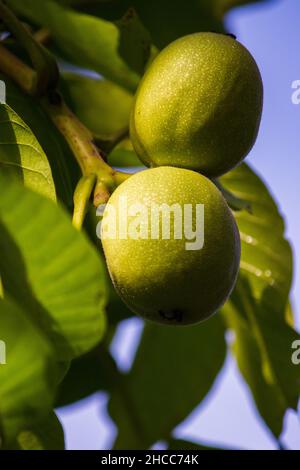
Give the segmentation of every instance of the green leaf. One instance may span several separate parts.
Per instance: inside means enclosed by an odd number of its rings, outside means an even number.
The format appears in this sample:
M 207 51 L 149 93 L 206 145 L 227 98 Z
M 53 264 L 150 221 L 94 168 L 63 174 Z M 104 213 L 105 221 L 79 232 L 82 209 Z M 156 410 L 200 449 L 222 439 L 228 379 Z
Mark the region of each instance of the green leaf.
M 56 197 L 55 188 L 52 176 L 51 169 L 46 156 L 34 135 L 30 129 L 18 115 L 6 104 L 0 104 L 0 173 L 7 175 L 14 175 L 23 181 L 26 186 L 55 201 Z
M 105 381 L 103 381 L 102 372 L 98 359 L 94 356 L 87 354 L 72 361 L 70 368 L 66 376 L 60 386 L 58 396 L 55 405 L 57 407 L 61 407 L 72 404 L 102 389 L 106 389 Z
M 40 1 L 34 0 L 9 0 L 8 4 L 13 7 L 16 12 L 24 16 L 33 22 L 46 27 L 51 31 L 55 42 L 65 57 L 73 63 L 96 71 L 120 85 L 132 91 L 137 87 L 141 70 L 137 73 L 136 68 L 140 69 L 145 66 L 149 55 L 149 36 L 138 21 L 135 14 L 128 16 L 120 23 L 114 23 L 69 9 L 51 0 L 43 0 L 43 8 L 40 8 Z M 131 47 L 134 40 L 135 48 Z
M 64 433 L 60 422 L 55 413 L 51 412 L 46 418 L 32 426 L 21 431 L 18 435 L 14 443 L 9 450 L 64 450 L 65 447 L 64 442 Z
M 147 63 L 151 53 L 151 40 L 149 34 L 140 21 L 133 7 L 129 7 L 123 17 L 115 23 L 118 27 L 120 36 L 119 41 L 119 54 L 126 59 L 126 61 L 131 68 L 133 70 L 139 75 L 143 74 Z
M 85 11 L 112 20 L 119 18 L 129 6 L 133 6 L 136 10 L 141 20 L 150 33 L 153 41 L 156 46 L 161 48 L 181 36 L 192 33 L 202 31 L 211 31 L 224 32 L 223 15 L 231 8 L 243 4 L 252 3 L 256 1 L 268 1 L 266 0 L 189 0 L 189 2 L 182 0 L 119 0 L 100 2 L 83 2 L 79 0 L 74 0 L 70 2 L 75 6 L 81 7 Z
M 215 446 L 197 443 L 192 442 L 180 439 L 170 439 L 168 444 L 168 449 L 171 450 L 208 450 L 215 451 L 219 450 L 226 451 L 224 450 L 229 450 L 231 449 L 218 447 Z
M 252 213 L 241 211 L 234 213 L 240 232 L 242 244 L 241 272 L 249 278 L 253 292 L 254 297 L 269 307 L 282 314 L 286 306 L 291 285 L 292 275 L 292 254 L 289 244 L 284 237 L 284 222 L 278 211 L 277 206 L 263 182 L 247 165 L 243 164 L 234 170 L 221 177 L 221 182 L 225 188 L 241 199 L 249 201 Z
M 281 433 L 284 412 L 289 408 L 296 409 L 300 391 L 300 371 L 291 362 L 291 344 L 299 336 L 286 321 L 286 312 L 292 277 L 292 254 L 289 244 L 284 237 L 284 222 L 271 195 L 264 184 L 247 165 L 244 164 L 221 178 L 222 184 L 240 198 L 250 202 L 252 213 L 241 211 L 234 213 L 239 227 L 242 243 L 242 251 L 240 277 L 231 300 L 224 309 L 228 323 L 234 329 L 236 337 L 235 351 L 241 371 L 250 387 L 260 413 L 276 437 Z
M 226 12 L 235 7 L 241 6 L 253 3 L 259 3 L 270 2 L 270 0 L 218 0 L 214 0 L 215 5 L 215 9 L 216 15 L 220 17 L 224 15 Z
M 110 392 L 119 382 L 122 376 L 117 367 L 115 362 L 107 348 L 109 345 L 115 333 L 116 323 L 133 315 L 127 308 L 117 295 L 108 274 L 107 275 L 107 282 L 109 294 L 109 298 L 106 310 L 109 324 L 102 342 L 86 354 L 73 360 L 67 373 L 59 387 L 55 407 L 63 407 L 72 404 L 100 390 L 104 390 Z
M 59 388 L 56 403 L 56 407 L 62 407 L 76 402 L 100 390 L 111 391 L 120 378 L 120 374 L 112 357 L 106 349 L 101 344 L 85 355 L 72 361 L 70 368 Z
M 273 434 L 277 437 L 281 434 L 284 416 L 287 408 L 285 401 L 276 385 L 265 380 L 262 369 L 262 360 L 260 350 L 251 327 L 247 318 L 243 318 L 243 311 L 242 307 L 235 304 L 233 299 L 237 298 L 242 303 L 246 300 L 242 296 L 238 297 L 238 290 L 232 296 L 231 301 L 226 304 L 223 310 L 229 325 L 233 330 L 235 334 L 235 340 L 232 348 L 233 352 L 236 357 L 239 368 L 251 391 L 257 407 L 267 426 L 272 430 Z
M 148 29 L 154 42 L 157 47 L 161 48 L 177 38 L 193 32 L 212 30 L 223 32 L 222 19 L 215 16 L 213 10 L 214 6 L 212 0 L 205 0 L 200 2 L 196 0 L 191 0 L 188 5 L 182 0 L 169 0 L 162 2 L 158 0 L 149 1 L 145 0 L 141 2 L 138 0 L 133 0 L 133 4 L 146 28 Z
M 178 328 L 159 326 L 152 324 L 146 324 L 142 338 L 132 370 L 128 373 L 112 393 L 109 409 L 111 415 L 118 427 L 118 435 L 115 445 L 116 449 L 145 449 L 158 440 L 168 440 L 173 428 L 181 422 L 201 401 L 207 394 L 211 388 L 217 375 L 223 364 L 226 352 L 226 346 L 224 338 L 224 327 L 220 316 L 216 316 L 207 321 L 194 327 Z
M 82 233 L 74 229 L 68 217 L 62 209 L 46 199 L 7 179 L 1 178 L 0 211 L 0 267 L 4 290 L 30 313 L 32 319 L 50 338 L 55 348 L 59 361 L 66 361 L 86 352 L 99 342 L 103 334 L 105 321 L 104 312 L 106 301 L 106 291 L 105 272 L 102 260 L 94 248 Z
M 115 134 L 122 129 L 129 127 L 129 117 L 133 98 L 132 95 L 117 85 L 106 80 L 99 80 L 86 77 L 71 73 L 66 73 L 63 77 L 63 82 L 62 87 L 64 95 L 70 107 L 77 116 L 91 131 L 95 137 L 102 138 L 109 138 L 110 135 Z M 87 105 L 88 102 L 93 105 Z
M 62 202 L 69 208 L 73 208 L 73 194 L 80 175 L 80 171 L 78 167 L 75 159 L 67 144 L 50 119 L 39 105 L 37 101 L 24 93 L 5 76 L 0 74 L 0 80 L 4 80 L 6 85 L 7 103 L 11 107 L 29 127 L 47 156 L 52 173 L 55 185 L 57 197 Z
M 0 435 L 5 444 L 10 441 L 27 426 L 49 412 L 52 406 L 56 373 L 54 363 L 54 352 L 46 339 L 30 321 L 29 312 L 24 311 L 11 300 L 0 300 L 0 322 L 1 340 L 6 344 L 6 364 L 0 365 Z

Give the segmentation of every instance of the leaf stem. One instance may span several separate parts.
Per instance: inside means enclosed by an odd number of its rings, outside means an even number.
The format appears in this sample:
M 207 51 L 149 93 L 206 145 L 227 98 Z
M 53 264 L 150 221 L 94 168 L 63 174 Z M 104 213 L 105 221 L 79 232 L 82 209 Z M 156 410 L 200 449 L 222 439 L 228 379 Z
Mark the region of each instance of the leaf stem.
M 129 174 L 120 172 L 115 170 L 106 163 L 104 155 L 99 150 L 94 143 L 92 134 L 78 119 L 67 106 L 58 92 L 53 92 L 46 98 L 41 101 L 43 107 L 54 123 L 57 128 L 61 132 L 68 143 L 79 165 L 84 176 L 95 175 L 96 179 L 93 197 L 93 202 L 96 207 L 100 204 L 107 202 L 113 190 L 126 179 L 131 176 Z

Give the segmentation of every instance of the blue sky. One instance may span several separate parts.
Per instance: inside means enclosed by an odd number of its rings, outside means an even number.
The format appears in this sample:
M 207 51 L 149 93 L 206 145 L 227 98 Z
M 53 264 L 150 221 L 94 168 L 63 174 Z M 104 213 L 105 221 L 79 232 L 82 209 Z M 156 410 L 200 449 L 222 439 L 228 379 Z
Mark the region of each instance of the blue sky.
M 270 187 L 286 220 L 287 235 L 293 246 L 295 258 L 295 273 L 293 287 L 293 300 L 297 318 L 297 326 L 300 327 L 300 214 L 298 204 L 300 169 L 300 106 L 292 103 L 292 82 L 300 79 L 300 0 L 277 0 L 261 5 L 252 5 L 236 9 L 227 16 L 227 28 L 252 52 L 261 70 L 265 89 L 264 111 L 261 128 L 256 144 L 247 159 Z M 275 449 L 274 441 L 258 415 L 247 387 L 241 379 L 234 361 L 229 356 L 224 370 L 220 375 L 213 389 L 203 402 L 176 430 L 176 436 L 200 441 L 208 441 L 235 447 L 254 449 Z M 102 449 L 108 447 L 115 432 L 114 426 L 106 412 L 107 397 L 101 392 L 77 405 L 58 411 L 66 433 L 67 445 L 69 449 Z M 123 369 L 129 368 L 141 328 L 140 320 L 133 320 L 126 323 L 120 331 L 112 346 L 113 353 Z M 291 449 L 300 450 L 300 417 L 291 412 L 287 415 L 283 437 L 284 444 Z

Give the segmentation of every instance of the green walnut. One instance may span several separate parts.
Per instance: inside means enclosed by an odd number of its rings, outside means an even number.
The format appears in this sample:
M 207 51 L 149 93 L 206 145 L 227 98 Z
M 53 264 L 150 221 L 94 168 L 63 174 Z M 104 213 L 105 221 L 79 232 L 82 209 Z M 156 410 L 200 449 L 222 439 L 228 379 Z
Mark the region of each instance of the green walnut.
M 103 247 L 110 275 L 117 292 L 131 310 L 146 319 L 165 324 L 182 325 L 197 323 L 209 317 L 219 309 L 229 296 L 235 284 L 240 262 L 240 241 L 239 234 L 234 218 L 221 193 L 209 179 L 193 171 L 166 166 L 142 171 L 132 176 L 118 187 L 109 200 L 103 215 L 101 230 Z
M 181 38 L 168 45 L 155 59 L 146 72 L 137 91 L 131 117 L 131 139 L 137 153 L 146 166 L 153 167 L 166 165 L 192 169 L 210 177 L 216 177 L 230 170 L 245 158 L 254 144 L 258 133 L 262 110 L 263 87 L 260 73 L 255 61 L 247 49 L 231 36 L 214 33 L 195 33 Z

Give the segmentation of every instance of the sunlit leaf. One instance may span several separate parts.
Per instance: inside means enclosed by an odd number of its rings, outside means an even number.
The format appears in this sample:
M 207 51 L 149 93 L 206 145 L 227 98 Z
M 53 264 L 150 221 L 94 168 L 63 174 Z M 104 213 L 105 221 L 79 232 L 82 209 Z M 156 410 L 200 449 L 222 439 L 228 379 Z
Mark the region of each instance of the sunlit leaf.
M 27 309 L 35 322 L 49 337 L 53 343 L 60 361 L 68 360 L 91 349 L 101 338 L 104 328 L 104 311 L 106 300 L 106 292 L 105 273 L 102 260 L 83 234 L 74 229 L 68 217 L 61 208 L 37 194 L 1 177 L 0 212 L 0 267 L 4 290 L 22 306 Z
M 79 177 L 79 170 L 75 159 L 62 136 L 56 129 L 50 119 L 43 110 L 37 101 L 24 93 L 6 77 L 0 74 L 0 79 L 4 80 L 6 85 L 7 103 L 20 117 L 32 131 L 47 157 L 51 170 L 55 186 L 57 197 L 67 208 L 72 208 L 73 204 L 73 195 L 74 189 Z
M 146 65 L 150 51 L 148 34 L 138 21 L 134 13 L 127 17 L 120 23 L 115 23 L 74 11 L 50 0 L 43 0 L 43 8 L 40 7 L 40 0 L 8 0 L 8 4 L 14 8 L 16 12 L 25 16 L 35 23 L 49 28 L 57 45 L 67 59 L 76 64 L 96 71 L 103 75 L 107 78 L 130 90 L 134 90 L 141 76 L 135 69 L 141 68 L 142 62 Z M 130 47 L 134 40 L 135 48 Z
M 11 442 L 15 436 L 33 422 L 39 420 L 41 416 L 49 413 L 53 402 L 56 372 L 54 360 L 55 356 L 54 352 L 47 340 L 30 321 L 27 312 L 23 310 L 12 301 L 5 299 L 0 300 L 0 322 L 1 340 L 6 344 L 6 364 L 0 365 L 0 435 L 2 439 L 2 445 Z
M 284 222 L 271 195 L 264 184 L 247 165 L 244 164 L 221 178 L 222 184 L 237 196 L 250 202 L 252 212 L 242 211 L 234 213 L 239 227 L 242 243 L 241 272 L 239 281 L 230 302 L 224 307 L 225 315 L 236 335 L 235 351 L 240 368 L 251 389 L 259 410 L 269 427 L 277 437 L 281 432 L 284 413 L 289 408 L 296 409 L 300 391 L 300 371 L 291 362 L 291 343 L 299 336 L 286 321 L 286 311 L 292 276 L 292 253 L 288 242 L 284 237 Z
M 121 130 L 129 126 L 129 118 L 132 102 L 132 95 L 123 89 L 113 83 L 106 80 L 99 80 L 70 73 L 63 75 L 63 90 L 65 98 L 72 109 L 79 118 L 92 132 L 96 137 L 107 138 Z
M 49 163 L 45 154 L 31 130 L 9 105 L 5 104 L 0 104 L 0 174 L 13 175 L 23 181 L 26 186 L 51 199 L 56 200 L 55 188 Z
M 237 291 L 232 298 L 231 302 L 227 303 L 223 310 L 229 325 L 235 332 L 235 340 L 233 344 L 233 352 L 236 357 L 239 368 L 244 378 L 249 386 L 257 407 L 262 417 L 275 436 L 278 437 L 282 431 L 283 421 L 287 406 L 278 387 L 273 383 L 269 383 L 265 379 L 262 368 L 262 360 L 260 350 L 250 325 L 248 319 L 243 317 L 243 313 L 242 306 L 238 307 L 233 304 L 233 297 L 236 295 L 242 305 L 244 299 L 239 297 Z

